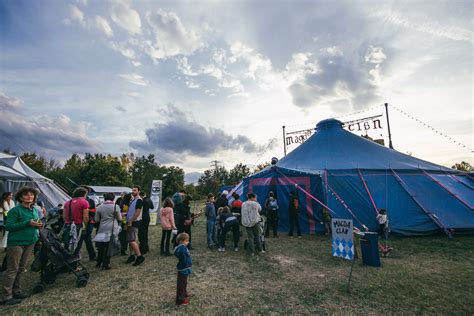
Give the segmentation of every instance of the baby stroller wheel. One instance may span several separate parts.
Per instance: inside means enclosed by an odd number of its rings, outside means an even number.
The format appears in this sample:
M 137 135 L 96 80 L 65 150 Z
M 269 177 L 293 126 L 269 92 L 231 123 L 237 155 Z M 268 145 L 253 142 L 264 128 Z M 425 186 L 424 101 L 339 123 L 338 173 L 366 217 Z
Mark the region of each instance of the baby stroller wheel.
M 34 294 L 42 293 L 45 289 L 46 287 L 44 283 L 40 282 L 38 282 L 33 288 L 33 290 L 32 290 Z
M 55 282 L 56 278 L 56 274 L 53 272 L 46 270 L 43 275 L 42 280 L 45 284 L 53 284 Z
M 76 286 L 77 288 L 81 288 L 86 287 L 86 286 L 88 282 L 88 280 L 83 276 L 81 276 L 76 279 Z

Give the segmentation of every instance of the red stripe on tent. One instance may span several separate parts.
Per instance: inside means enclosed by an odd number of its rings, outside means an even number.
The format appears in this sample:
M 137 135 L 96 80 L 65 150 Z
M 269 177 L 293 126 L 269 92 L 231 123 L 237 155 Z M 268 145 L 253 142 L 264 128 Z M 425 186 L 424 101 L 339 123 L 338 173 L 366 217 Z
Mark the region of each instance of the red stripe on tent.
M 436 225 L 446 233 L 448 237 L 452 238 L 451 234 L 437 217 L 426 209 L 423 206 L 408 189 L 406 184 L 404 182 L 399 176 L 392 168 L 391 170 L 397 180 L 401 186 L 409 195 L 415 202 L 433 221 Z
M 440 186 L 451 195 L 456 199 L 458 200 L 470 209 L 472 210 L 473 208 L 465 201 L 457 195 L 452 192 L 445 186 L 439 181 L 432 176 L 424 170 L 423 171 L 424 173 L 436 183 Z
M 374 208 L 376 214 L 378 215 L 378 210 L 376 205 L 369 190 L 364 178 L 362 174 L 359 168 L 358 171 L 358 172 L 361 179 L 364 185 L 366 191 L 369 197 Z

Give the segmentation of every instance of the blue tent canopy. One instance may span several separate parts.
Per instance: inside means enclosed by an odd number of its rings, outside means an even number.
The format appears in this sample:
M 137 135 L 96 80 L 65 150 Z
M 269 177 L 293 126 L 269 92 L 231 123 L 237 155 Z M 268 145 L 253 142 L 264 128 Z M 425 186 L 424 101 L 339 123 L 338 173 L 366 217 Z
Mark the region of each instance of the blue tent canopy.
M 376 216 L 379 208 L 386 208 L 391 230 L 404 235 L 414 235 L 432 233 L 440 230 L 447 232 L 474 229 L 474 178 L 470 174 L 461 172 L 406 155 L 350 133 L 342 128 L 342 122 L 334 119 L 328 119 L 317 124 L 315 134 L 275 165 L 245 179 L 243 185 L 245 194 L 251 191 L 257 193 L 259 202 L 263 204 L 270 190 L 276 192 L 280 207 L 279 231 L 288 231 L 288 193 L 297 189 L 300 201 L 300 220 L 304 232 L 311 233 L 323 230 L 321 219 L 322 204 L 327 205 L 331 211 L 334 218 L 353 218 L 355 226 L 360 228 L 364 225 L 373 230 L 377 230 Z

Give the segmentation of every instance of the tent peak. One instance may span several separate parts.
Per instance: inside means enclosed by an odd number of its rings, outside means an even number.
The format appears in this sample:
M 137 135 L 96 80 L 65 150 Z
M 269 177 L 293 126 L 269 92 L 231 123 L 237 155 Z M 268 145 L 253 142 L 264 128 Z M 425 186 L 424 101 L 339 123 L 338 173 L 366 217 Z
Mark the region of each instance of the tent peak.
M 329 129 L 342 129 L 343 127 L 343 123 L 340 121 L 336 119 L 332 118 L 328 119 L 326 119 L 321 121 L 316 125 L 316 129 L 317 131 Z

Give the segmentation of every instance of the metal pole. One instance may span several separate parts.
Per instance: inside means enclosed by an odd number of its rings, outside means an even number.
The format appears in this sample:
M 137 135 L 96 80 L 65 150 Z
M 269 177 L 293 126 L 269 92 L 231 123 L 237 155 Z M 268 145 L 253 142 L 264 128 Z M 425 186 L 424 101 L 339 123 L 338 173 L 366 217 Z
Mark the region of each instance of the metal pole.
M 283 131 L 283 135 L 284 151 L 284 155 L 285 157 L 287 153 L 286 148 L 286 137 L 285 126 L 282 126 Z
M 387 122 L 389 137 L 389 148 L 392 149 L 393 149 L 393 146 L 391 137 L 391 133 L 389 119 L 388 107 L 388 103 L 383 104 L 385 105 L 386 113 Z

